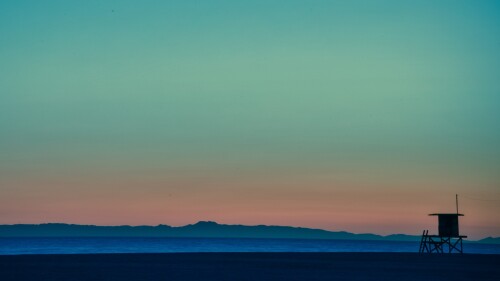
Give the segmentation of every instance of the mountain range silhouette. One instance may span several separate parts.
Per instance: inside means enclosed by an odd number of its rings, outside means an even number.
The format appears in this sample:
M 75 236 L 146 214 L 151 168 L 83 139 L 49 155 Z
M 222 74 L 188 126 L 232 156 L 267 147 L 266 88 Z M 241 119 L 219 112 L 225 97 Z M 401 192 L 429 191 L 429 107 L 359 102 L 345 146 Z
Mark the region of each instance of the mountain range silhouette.
M 394 234 L 385 236 L 368 233 L 358 234 L 342 231 L 331 231 L 299 227 L 258 225 L 252 226 L 219 224 L 212 221 L 201 221 L 194 224 L 189 224 L 184 226 L 174 227 L 168 225 L 146 226 L 131 226 L 127 225 L 115 226 L 82 225 L 61 223 L 29 224 L 0 225 L 0 237 L 194 237 L 217 238 L 281 238 L 304 239 L 334 239 L 367 240 L 408 241 L 418 241 L 421 237 L 416 235 Z M 500 238 L 495 238 L 489 237 L 477 242 L 494 243 L 500 243 Z

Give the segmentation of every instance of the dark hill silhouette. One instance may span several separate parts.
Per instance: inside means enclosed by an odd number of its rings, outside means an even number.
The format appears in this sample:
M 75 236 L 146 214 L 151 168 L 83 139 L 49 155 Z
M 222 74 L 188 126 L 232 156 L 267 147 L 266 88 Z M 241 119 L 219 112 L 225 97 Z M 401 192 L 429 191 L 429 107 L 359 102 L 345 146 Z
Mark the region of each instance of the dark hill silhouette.
M 476 242 L 478 242 L 488 244 L 500 244 L 500 237 L 488 237 L 483 239 L 482 239 Z
M 230 238 L 286 238 L 309 239 L 338 239 L 371 240 L 414 241 L 418 241 L 421 237 L 401 234 L 383 236 L 372 234 L 356 234 L 343 231 L 336 232 L 317 229 L 304 228 L 300 227 L 256 225 L 257 226 L 235 225 L 227 225 L 209 221 L 201 221 L 197 223 L 178 227 L 174 227 L 166 225 L 150 226 L 108 226 L 82 225 L 55 223 L 39 224 L 30 224 L 0 225 L 0 237 L 207 237 Z

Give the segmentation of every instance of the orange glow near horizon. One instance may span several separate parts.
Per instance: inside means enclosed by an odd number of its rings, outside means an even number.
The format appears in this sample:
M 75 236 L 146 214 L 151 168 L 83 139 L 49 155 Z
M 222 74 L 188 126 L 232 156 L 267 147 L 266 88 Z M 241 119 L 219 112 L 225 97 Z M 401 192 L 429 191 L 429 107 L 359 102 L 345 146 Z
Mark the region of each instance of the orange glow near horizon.
M 253 180 L 217 177 L 194 179 L 189 177 L 172 179 L 162 178 L 137 180 L 100 178 L 91 181 L 87 178 L 79 180 L 43 179 L 36 181 L 19 181 L 3 182 L 4 186 L 10 186 L 10 192 L 0 199 L 1 224 L 62 222 L 76 224 L 115 225 L 152 225 L 165 224 L 175 226 L 190 224 L 203 220 L 215 221 L 222 224 L 271 225 L 282 225 L 361 233 L 374 233 L 384 235 L 396 233 L 419 235 L 423 229 L 435 230 L 437 223 L 434 218 L 426 215 L 435 212 L 455 212 L 454 193 L 443 192 L 429 196 L 435 188 L 427 182 L 425 190 L 404 183 L 380 184 L 342 181 L 323 177 L 321 181 L 308 178 L 279 179 L 253 176 Z M 461 231 L 473 240 L 500 233 L 494 214 L 498 206 L 461 197 L 460 208 L 467 215 L 461 218 Z M 441 182 L 439 188 L 444 189 Z

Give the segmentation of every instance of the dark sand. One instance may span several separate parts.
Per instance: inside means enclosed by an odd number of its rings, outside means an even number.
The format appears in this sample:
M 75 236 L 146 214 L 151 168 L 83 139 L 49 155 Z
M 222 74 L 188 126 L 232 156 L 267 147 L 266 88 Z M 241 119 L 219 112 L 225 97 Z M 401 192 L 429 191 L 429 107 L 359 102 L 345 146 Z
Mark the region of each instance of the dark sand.
M 500 255 L 432 255 L 404 253 L 178 253 L 174 254 L 119 254 L 71 255 L 36 255 L 0 256 L 0 280 L 118 280 L 420 280 L 500 280 Z

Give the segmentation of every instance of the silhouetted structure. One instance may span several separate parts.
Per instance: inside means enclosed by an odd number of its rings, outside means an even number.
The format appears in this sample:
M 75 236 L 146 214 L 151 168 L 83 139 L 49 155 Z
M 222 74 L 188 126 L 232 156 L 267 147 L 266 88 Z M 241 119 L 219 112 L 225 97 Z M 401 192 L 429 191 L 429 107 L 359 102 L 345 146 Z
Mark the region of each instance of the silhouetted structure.
M 459 230 L 459 216 L 465 216 L 458 213 L 458 195 L 457 198 L 457 213 L 440 213 L 430 214 L 430 216 L 438 216 L 438 235 L 429 235 L 429 230 L 424 230 L 423 232 L 419 250 L 420 253 L 452 253 L 454 252 L 463 253 L 463 238 L 467 238 L 467 236 L 460 235 Z

